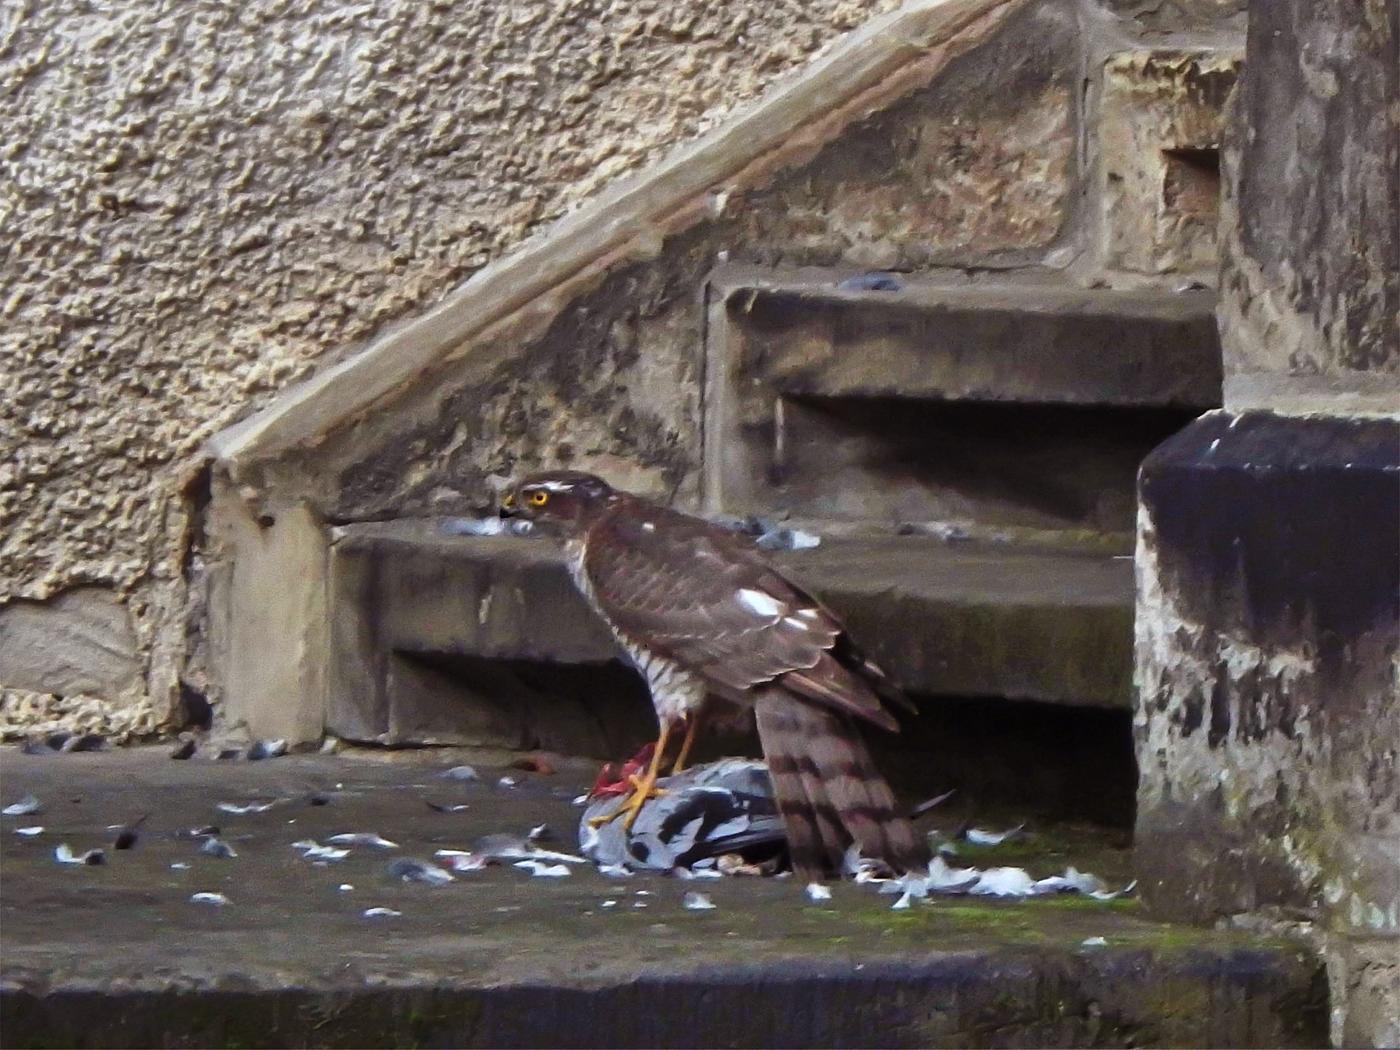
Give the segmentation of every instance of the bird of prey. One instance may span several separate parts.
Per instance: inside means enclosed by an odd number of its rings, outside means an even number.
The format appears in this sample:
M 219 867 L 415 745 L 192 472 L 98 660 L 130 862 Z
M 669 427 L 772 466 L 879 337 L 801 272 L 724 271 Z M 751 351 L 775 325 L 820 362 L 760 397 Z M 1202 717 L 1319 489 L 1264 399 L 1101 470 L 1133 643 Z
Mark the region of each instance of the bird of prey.
M 683 769 L 702 719 L 730 707 L 753 711 L 796 870 L 813 879 L 838 869 L 848 846 L 901 872 L 927 865 L 927 849 L 895 807 L 891 791 L 873 763 L 861 732 L 863 725 L 898 730 L 890 706 L 905 702 L 880 669 L 859 652 L 836 617 L 813 597 L 784 577 L 746 536 L 613 488 L 596 475 L 554 470 L 525 477 L 503 500 L 501 514 L 522 516 L 562 539 L 573 580 L 649 685 L 660 728 L 652 760 L 614 816 L 624 814 L 629 828 L 654 789 L 671 737 L 684 726 L 685 737 L 672 769 Z

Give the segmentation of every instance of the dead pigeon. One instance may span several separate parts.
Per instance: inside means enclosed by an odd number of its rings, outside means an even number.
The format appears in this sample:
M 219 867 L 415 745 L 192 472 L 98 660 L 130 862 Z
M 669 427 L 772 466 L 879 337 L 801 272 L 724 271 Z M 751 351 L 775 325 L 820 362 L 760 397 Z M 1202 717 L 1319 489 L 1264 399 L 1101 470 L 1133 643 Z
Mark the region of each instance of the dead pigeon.
M 105 864 L 106 856 L 104 849 L 93 849 L 80 854 L 74 854 L 68 844 L 59 844 L 55 851 L 55 858 L 60 864 L 95 866 Z
M 417 882 L 435 886 L 449 883 L 454 881 L 452 874 L 442 868 L 428 862 L 414 858 L 398 858 L 388 866 L 388 875 L 406 882 Z
M 18 801 L 5 807 L 0 812 L 7 816 L 26 816 L 36 814 L 42 811 L 42 803 L 32 794 L 28 794 Z
M 585 809 L 578 827 L 582 853 L 597 865 L 622 865 L 635 870 L 670 871 L 678 867 L 690 867 L 701 859 L 734 853 L 777 854 L 785 848 L 785 837 L 764 762 L 733 758 L 693 767 L 657 783 L 667 793 L 645 803 L 629 834 L 619 819 L 594 829 L 592 819 L 612 812 L 619 802 L 608 785 L 595 786 L 593 802 Z

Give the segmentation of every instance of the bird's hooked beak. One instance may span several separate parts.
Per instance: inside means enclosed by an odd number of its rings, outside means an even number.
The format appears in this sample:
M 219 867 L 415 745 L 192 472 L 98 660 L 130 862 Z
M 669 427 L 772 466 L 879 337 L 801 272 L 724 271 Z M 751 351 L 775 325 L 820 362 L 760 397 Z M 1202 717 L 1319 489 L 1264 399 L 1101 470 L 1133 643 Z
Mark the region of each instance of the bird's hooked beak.
M 515 517 L 518 513 L 518 509 L 514 493 L 507 493 L 501 498 L 498 514 L 500 518 L 505 519 Z

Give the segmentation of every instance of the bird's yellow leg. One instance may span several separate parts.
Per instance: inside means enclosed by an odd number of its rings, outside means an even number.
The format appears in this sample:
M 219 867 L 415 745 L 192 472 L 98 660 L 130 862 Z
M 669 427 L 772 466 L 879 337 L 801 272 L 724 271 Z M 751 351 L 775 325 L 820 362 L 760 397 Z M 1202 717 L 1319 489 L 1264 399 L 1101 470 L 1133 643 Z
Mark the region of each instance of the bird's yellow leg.
M 683 771 L 686 767 L 687 760 L 699 728 L 700 716 L 698 712 L 691 715 L 688 721 L 686 733 L 679 753 L 671 769 L 671 775 L 675 775 Z
M 626 830 L 630 830 L 642 806 L 649 798 L 656 797 L 664 793 L 655 787 L 661 759 L 664 752 L 670 731 L 670 723 L 662 722 L 660 729 L 659 736 L 645 775 L 640 778 L 633 776 L 628 778 L 633 790 L 613 812 L 589 819 L 590 825 L 596 828 L 610 823 L 619 817 L 627 814 Z
M 624 823 L 624 831 L 630 831 L 642 807 L 648 799 L 657 795 L 655 785 L 671 728 L 670 722 L 663 722 L 660 727 L 660 731 L 656 747 L 646 773 L 640 782 L 634 781 L 634 791 L 625 807 L 628 811 Z

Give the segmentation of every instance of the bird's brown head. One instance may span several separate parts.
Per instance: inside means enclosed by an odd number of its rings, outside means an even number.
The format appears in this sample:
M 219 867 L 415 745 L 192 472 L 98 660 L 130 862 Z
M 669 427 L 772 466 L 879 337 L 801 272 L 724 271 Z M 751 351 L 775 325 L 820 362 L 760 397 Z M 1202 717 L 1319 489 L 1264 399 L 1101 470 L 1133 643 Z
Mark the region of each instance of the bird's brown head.
M 607 483 L 595 475 L 576 471 L 559 470 L 532 474 L 520 481 L 503 497 L 500 512 L 503 517 L 519 517 L 565 533 L 571 533 L 585 528 L 610 505 L 617 495 Z

